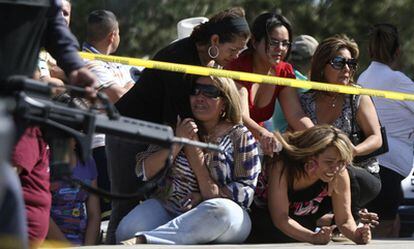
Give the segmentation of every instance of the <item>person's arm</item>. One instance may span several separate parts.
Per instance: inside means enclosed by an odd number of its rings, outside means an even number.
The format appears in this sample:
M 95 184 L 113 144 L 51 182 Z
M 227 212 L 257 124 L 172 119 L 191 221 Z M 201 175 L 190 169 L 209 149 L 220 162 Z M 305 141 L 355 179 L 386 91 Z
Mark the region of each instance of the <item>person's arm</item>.
M 282 110 L 289 125 L 292 128 L 296 131 L 303 130 L 314 126 L 314 125 L 310 118 L 306 116 L 301 106 L 299 98 L 296 89 L 291 87 L 284 87 L 279 94 L 279 100 Z
M 70 243 L 62 232 L 58 226 L 54 221 L 52 217 L 50 217 L 49 222 L 49 227 L 47 235 L 47 239 L 53 241 L 58 241 L 69 245 Z
M 53 79 L 57 79 L 63 82 L 68 82 L 68 79 L 65 73 L 61 68 L 56 65 L 52 65 L 50 66 L 49 67 L 50 75 Z
M 382 143 L 382 139 L 381 135 L 380 126 L 375 108 L 370 97 L 365 95 L 360 95 L 360 102 L 359 107 L 357 110 L 356 116 L 356 120 L 359 126 L 363 132 L 366 138 L 360 144 L 356 145 L 354 151 L 355 155 L 366 155 L 372 152 L 381 147 Z
M 108 97 L 111 102 L 111 103 L 115 103 L 129 90 L 125 88 L 120 86 L 115 83 L 114 83 L 109 86 L 110 87 L 105 88 L 102 90 Z
M 170 153 L 168 149 L 159 149 L 159 147 L 153 146 L 150 145 L 146 151 L 138 154 L 137 159 L 136 172 L 138 177 L 144 180 L 152 179 L 155 175 L 165 167 L 165 163 Z M 181 119 L 178 115 L 175 135 L 178 137 L 182 137 L 190 139 L 193 139 L 197 134 L 198 129 L 192 119 L 188 118 L 181 121 Z M 174 144 L 172 152 L 172 161 L 174 161 L 177 156 L 182 149 L 182 145 L 178 145 Z
M 204 152 L 199 148 L 192 146 L 185 146 L 184 151 L 191 167 L 197 179 L 198 184 L 201 196 L 203 200 L 220 197 L 220 189 L 216 182 L 212 179 L 208 170 L 205 164 L 204 156 Z
M 103 92 L 105 92 L 109 99 L 112 103 L 116 103 L 123 95 L 133 87 L 134 83 L 130 82 L 129 82 L 123 86 L 120 86 L 114 82 L 107 88 L 103 89 Z
M 41 75 L 40 80 L 45 83 L 50 83 L 54 85 L 55 86 L 63 87 L 66 84 L 63 81 L 58 78 L 46 76 L 42 76 Z
M 241 85 L 237 83 L 236 84 L 236 85 L 238 89 L 242 107 L 242 113 L 243 123 L 252 133 L 255 138 L 258 139 L 261 137 L 261 133 L 263 133 L 270 132 L 258 124 L 252 119 L 251 120 L 248 103 L 248 98 L 249 98 L 247 89 Z
M 289 208 L 288 189 L 287 176 L 285 172 L 282 173 L 283 165 L 281 161 L 277 161 L 270 169 L 269 184 L 269 194 L 268 207 L 273 224 L 280 230 L 287 235 L 292 238 L 299 241 L 312 243 L 313 244 L 327 244 L 330 240 L 331 228 L 327 227 L 323 227 L 318 233 L 316 233 L 304 227 L 289 216 Z
M 265 128 L 261 126 L 250 117 L 248 102 L 248 98 L 249 98 L 247 89 L 240 84 L 236 83 L 237 88 L 238 88 L 242 106 L 242 119 L 243 123 L 250 131 L 253 135 L 259 142 L 264 154 L 268 155 L 272 155 L 274 146 L 277 142 L 273 135 L 273 133 L 269 131 Z
M 127 83 L 123 86 L 121 86 L 123 82 L 119 82 L 125 80 L 120 78 L 115 77 L 113 73 L 108 70 L 104 62 L 95 60 L 87 61 L 87 67 L 92 73 L 96 75 L 98 82 L 97 86 L 97 90 L 105 93 L 108 97 L 111 103 L 115 103 L 133 86 L 131 81 Z
M 87 225 L 85 234 L 85 238 L 84 245 L 93 245 L 97 244 L 99 236 L 100 231 L 101 215 L 101 211 L 99 201 L 99 197 L 93 194 L 89 194 L 86 204 L 87 212 Z M 96 179 L 91 182 L 91 186 L 95 188 L 97 188 L 97 181 Z
M 138 177 L 145 181 L 151 179 L 160 171 L 165 167 L 165 163 L 169 154 L 170 154 L 168 149 L 160 149 L 159 147 L 149 146 L 147 150 L 138 154 L 137 157 L 136 172 Z M 181 147 L 177 145 L 173 145 L 173 153 L 172 151 L 173 158 L 173 162 L 181 149 Z
M 219 165 L 220 169 L 233 169 L 230 180 L 220 188 L 220 196 L 231 199 L 240 205 L 246 208 L 253 202 L 254 193 L 257 183 L 259 174 L 261 170 L 261 164 L 257 147 L 257 143 L 250 131 L 249 131 L 243 127 L 239 132 L 233 142 L 234 154 L 229 153 L 219 154 L 219 156 L 213 158 L 221 158 L 215 163 Z M 229 162 L 233 162 L 233 164 L 229 164 Z
M 204 156 L 204 152 L 200 148 L 193 146 L 184 146 L 183 149 L 190 166 L 194 173 L 196 177 L 198 184 L 201 196 L 203 200 L 219 197 L 220 195 L 219 187 L 216 183 L 211 177 L 209 172 L 205 164 Z M 199 131 L 193 119 L 187 118 L 182 121 L 178 118 L 177 125 L 177 134 L 180 133 L 183 137 L 186 133 L 188 138 L 194 140 L 198 141 L 199 140 L 197 132 Z
M 371 239 L 371 233 L 370 228 L 368 224 L 366 224 L 362 227 L 357 228 L 356 224 L 351 212 L 351 198 L 350 181 L 349 176 L 347 170 L 343 170 L 336 175 L 336 180 L 329 184 L 334 184 L 333 189 L 332 197 L 333 211 L 335 218 L 335 222 L 341 233 L 346 237 L 358 244 L 367 244 Z

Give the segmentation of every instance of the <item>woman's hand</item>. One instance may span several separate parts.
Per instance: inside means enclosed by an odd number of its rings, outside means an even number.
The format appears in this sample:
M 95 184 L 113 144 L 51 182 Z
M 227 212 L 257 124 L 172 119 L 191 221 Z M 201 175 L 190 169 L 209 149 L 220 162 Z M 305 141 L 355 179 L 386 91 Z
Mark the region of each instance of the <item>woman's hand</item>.
M 332 226 L 325 226 L 321 227 L 319 231 L 315 233 L 312 237 L 311 243 L 314 244 L 323 245 L 327 244 L 331 241 L 332 237 L 332 234 L 333 230 L 337 227 L 334 225 Z
M 354 234 L 355 238 L 355 243 L 360 244 L 368 244 L 371 239 L 371 230 L 370 225 L 366 224 L 363 225 L 365 226 L 359 227 L 356 229 Z
M 379 224 L 379 218 L 377 213 L 370 212 L 366 209 L 361 209 L 359 212 L 360 220 L 363 224 L 367 224 L 374 228 L 376 226 Z
M 193 140 L 199 140 L 197 132 L 198 132 L 198 128 L 195 122 L 192 118 L 186 118 L 183 120 L 181 120 L 180 116 L 177 116 L 176 132 L 176 136 L 179 137 L 187 138 Z
M 269 156 L 272 157 L 274 152 L 278 152 L 277 150 L 282 147 L 279 141 L 274 137 L 273 133 L 272 133 L 265 129 L 262 129 L 264 130 L 260 133 L 259 142 L 260 144 L 264 154 Z
M 204 200 L 199 192 L 193 192 L 188 195 L 182 200 L 184 204 L 182 210 L 184 212 L 186 212 L 195 207 L 202 201 Z

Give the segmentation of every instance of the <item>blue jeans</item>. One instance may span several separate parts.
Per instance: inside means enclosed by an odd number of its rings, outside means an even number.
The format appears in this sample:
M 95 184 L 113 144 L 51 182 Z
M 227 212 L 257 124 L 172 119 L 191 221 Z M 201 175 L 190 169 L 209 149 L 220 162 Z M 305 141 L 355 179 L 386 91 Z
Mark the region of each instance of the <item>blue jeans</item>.
M 159 201 L 155 199 L 148 199 L 133 209 L 120 223 L 116 232 L 117 243 L 118 242 L 140 235 L 144 235 L 148 244 L 193 244 L 216 243 L 243 243 L 251 231 L 251 221 L 247 212 L 236 203 L 229 199 L 219 198 L 215 198 L 204 201 L 194 208 L 178 216 L 167 211 Z

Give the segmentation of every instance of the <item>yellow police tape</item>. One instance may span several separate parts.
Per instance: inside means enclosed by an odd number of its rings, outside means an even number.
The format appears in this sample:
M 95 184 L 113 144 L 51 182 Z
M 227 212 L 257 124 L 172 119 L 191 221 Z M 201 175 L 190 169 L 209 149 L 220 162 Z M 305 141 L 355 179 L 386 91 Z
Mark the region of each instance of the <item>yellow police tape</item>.
M 218 69 L 207 67 L 189 65 L 147 60 L 134 58 L 96 54 L 83 52 L 80 52 L 80 56 L 85 59 L 119 63 L 132 66 L 136 66 L 161 70 L 206 76 L 214 76 L 231 78 L 236 80 L 260 83 L 264 83 L 308 89 L 359 95 L 366 95 L 391 99 L 399 100 L 414 101 L 414 94 L 409 94 L 400 92 L 388 91 L 365 88 L 323 83 L 310 81 L 306 81 L 258 74 Z

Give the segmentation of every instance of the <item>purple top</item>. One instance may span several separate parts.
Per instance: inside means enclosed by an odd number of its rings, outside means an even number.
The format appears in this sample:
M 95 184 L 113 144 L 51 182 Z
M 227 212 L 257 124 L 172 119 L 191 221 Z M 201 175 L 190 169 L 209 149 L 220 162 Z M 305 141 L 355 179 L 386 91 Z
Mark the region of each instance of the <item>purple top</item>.
M 86 203 L 89 195 L 85 190 L 72 186 L 66 182 L 59 181 L 51 182 L 52 203 L 51 216 L 60 229 L 68 240 L 77 245 L 82 245 L 84 242 L 84 236 L 86 231 L 87 221 Z M 87 184 L 91 184 L 93 180 L 97 179 L 97 173 L 95 161 L 92 158 L 84 164 L 78 163 L 73 170 L 73 177 L 83 181 Z

